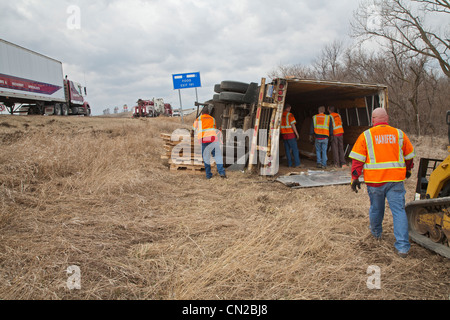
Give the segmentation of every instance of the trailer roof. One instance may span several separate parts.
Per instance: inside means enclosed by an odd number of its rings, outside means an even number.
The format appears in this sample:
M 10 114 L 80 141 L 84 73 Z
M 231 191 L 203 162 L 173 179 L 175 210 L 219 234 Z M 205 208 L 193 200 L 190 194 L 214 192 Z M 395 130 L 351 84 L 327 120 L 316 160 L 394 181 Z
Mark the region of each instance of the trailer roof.
M 333 81 L 310 80 L 306 79 L 286 78 L 288 85 L 288 95 L 298 95 L 302 97 L 302 99 L 309 100 L 307 99 L 316 100 L 325 97 L 329 99 L 353 99 L 376 94 L 381 90 L 387 90 L 387 85 L 375 84 L 349 83 Z
M 2 42 L 10 46 L 13 46 L 19 48 L 23 50 L 25 50 L 36 55 L 41 56 L 47 59 L 52 60 L 59 63 L 60 64 L 62 64 L 62 62 L 58 60 L 45 55 L 32 50 L 26 48 L 16 44 L 10 42 L 0 38 L 0 42 Z

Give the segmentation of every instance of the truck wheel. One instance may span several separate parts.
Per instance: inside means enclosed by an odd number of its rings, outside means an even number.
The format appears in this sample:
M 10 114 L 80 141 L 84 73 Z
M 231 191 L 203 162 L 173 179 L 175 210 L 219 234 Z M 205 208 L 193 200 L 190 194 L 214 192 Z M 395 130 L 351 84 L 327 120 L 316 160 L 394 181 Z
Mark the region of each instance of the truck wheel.
M 65 104 L 63 104 L 61 109 L 62 111 L 62 116 L 68 116 L 69 112 L 69 109 L 67 105 Z
M 221 91 L 235 92 L 242 93 L 246 93 L 247 89 L 248 89 L 249 85 L 248 83 L 239 82 L 235 81 L 222 81 L 220 87 L 223 90 Z
M 92 109 L 88 108 L 87 107 L 85 116 L 90 116 L 91 114 L 91 110 Z
M 221 84 L 216 84 L 214 87 L 214 92 L 216 93 L 220 93 L 224 91 L 221 87 Z
M 54 104 L 54 115 L 59 116 L 61 116 L 61 112 L 62 112 L 60 104 L 56 104 L 55 106 Z
M 72 107 L 72 114 L 74 115 L 78 114 L 78 107 Z
M 219 97 L 221 101 L 238 103 L 242 103 L 242 101 L 245 95 L 243 93 L 231 92 L 222 92 L 221 94 L 220 92 L 220 97 Z

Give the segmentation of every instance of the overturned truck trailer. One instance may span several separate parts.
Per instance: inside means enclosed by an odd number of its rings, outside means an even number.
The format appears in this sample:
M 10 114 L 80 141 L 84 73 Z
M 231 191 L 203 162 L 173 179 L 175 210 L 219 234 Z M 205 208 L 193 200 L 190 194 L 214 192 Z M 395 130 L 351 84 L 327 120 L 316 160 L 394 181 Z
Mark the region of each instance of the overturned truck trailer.
M 216 119 L 218 128 L 222 129 L 225 157 L 225 164 L 247 167 L 251 171 L 257 167 L 262 175 L 276 175 L 279 169 L 280 157 L 284 157 L 284 149 L 280 139 L 281 118 L 285 104 L 291 104 L 291 110 L 297 121 L 297 129 L 301 138 L 297 141 L 301 157 L 316 159 L 314 147 L 309 141 L 309 134 L 312 118 L 320 106 L 334 106 L 336 110 L 342 117 L 344 129 L 344 146 L 347 157 L 359 135 L 371 126 L 371 116 L 374 109 L 379 108 L 388 108 L 388 101 L 387 86 L 378 84 L 367 84 L 285 78 L 275 79 L 269 83 L 263 78 L 260 85 L 253 83 L 246 85 L 235 83 L 231 88 L 240 88 L 239 92 L 231 93 L 230 85 L 233 81 L 226 81 L 222 82 L 224 89 L 220 85 L 216 85 L 214 98 L 207 102 L 214 105 L 212 114 Z

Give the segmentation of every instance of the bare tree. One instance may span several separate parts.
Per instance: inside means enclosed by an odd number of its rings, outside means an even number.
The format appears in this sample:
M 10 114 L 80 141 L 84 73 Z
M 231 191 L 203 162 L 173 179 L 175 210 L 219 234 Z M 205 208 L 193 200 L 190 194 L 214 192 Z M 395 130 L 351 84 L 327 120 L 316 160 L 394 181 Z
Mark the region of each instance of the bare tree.
M 438 135 L 447 132 L 448 129 L 446 125 L 445 115 L 450 106 L 450 92 L 448 89 L 450 86 L 450 78 L 445 78 L 432 71 L 428 73 L 426 81 L 424 83 L 420 102 L 423 106 L 421 116 L 421 122 L 426 125 L 423 126 L 425 134 Z
M 271 71 L 268 75 L 268 77 L 272 79 L 279 78 L 289 78 L 308 79 L 312 79 L 315 77 L 314 73 L 311 68 L 312 67 L 302 65 L 300 64 L 296 64 L 294 65 L 279 65 L 275 70 Z
M 322 50 L 320 54 L 313 64 L 313 67 L 316 73 L 316 78 L 322 79 L 335 80 L 342 80 L 342 68 L 343 70 L 342 60 L 344 53 L 345 49 L 343 41 L 335 40 L 330 44 L 326 45 Z
M 396 44 L 406 52 L 422 55 L 433 59 L 438 62 L 440 67 L 446 76 L 450 78 L 450 65 L 449 61 L 450 47 L 450 25 L 448 22 L 450 11 L 450 5 L 448 0 L 371 0 L 360 3 L 358 10 L 354 14 L 354 20 L 352 24 L 353 36 L 363 40 L 371 38 L 382 39 L 388 40 L 383 44 L 391 45 L 392 43 Z M 431 25 L 427 19 L 431 17 L 432 15 L 434 19 L 442 19 L 444 25 L 440 28 Z

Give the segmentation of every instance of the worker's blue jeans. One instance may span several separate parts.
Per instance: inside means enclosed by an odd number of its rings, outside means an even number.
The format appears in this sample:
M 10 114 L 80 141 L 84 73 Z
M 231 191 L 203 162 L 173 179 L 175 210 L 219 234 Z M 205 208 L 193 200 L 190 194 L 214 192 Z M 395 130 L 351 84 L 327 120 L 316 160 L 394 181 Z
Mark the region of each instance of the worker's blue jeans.
M 292 161 L 291 150 L 294 157 L 294 161 L 295 167 L 300 166 L 300 161 L 299 152 L 297 144 L 297 140 L 294 138 L 292 139 L 284 140 L 284 143 L 286 155 L 288 163 L 288 167 L 292 167 Z
M 324 167 L 328 166 L 327 165 L 327 159 L 328 161 L 327 155 L 328 139 L 316 139 L 315 142 L 316 153 L 317 159 L 317 164 L 321 164 Z
M 407 253 L 410 249 L 408 226 L 408 222 L 405 210 L 405 196 L 406 192 L 403 181 L 396 183 L 386 183 L 385 185 L 378 187 L 373 187 L 367 186 L 370 202 L 370 209 L 369 213 L 370 223 L 370 229 L 373 235 L 378 238 L 381 237 L 382 231 L 382 226 L 385 210 L 385 201 L 387 199 L 393 218 L 394 235 L 396 239 L 395 248 L 401 253 Z
M 218 171 L 221 176 L 225 176 L 225 170 L 223 166 L 223 156 L 219 141 L 209 143 L 202 143 L 202 156 L 205 168 L 206 174 L 206 178 L 208 179 L 212 178 L 211 165 L 211 155 L 214 157 Z

